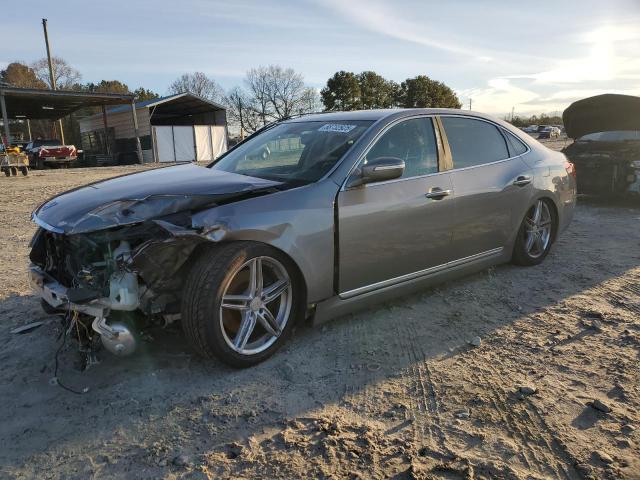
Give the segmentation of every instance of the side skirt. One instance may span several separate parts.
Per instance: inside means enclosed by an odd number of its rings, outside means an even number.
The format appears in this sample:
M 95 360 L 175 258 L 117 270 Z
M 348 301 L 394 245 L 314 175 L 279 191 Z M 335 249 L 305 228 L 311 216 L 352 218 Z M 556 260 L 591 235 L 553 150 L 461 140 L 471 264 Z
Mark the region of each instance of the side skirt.
M 338 295 L 317 303 L 312 319 L 313 325 L 319 325 L 340 316 L 368 308 L 382 302 L 428 288 L 428 287 L 480 271 L 491 266 L 510 261 L 511 255 L 511 250 L 502 248 L 493 250 L 438 266 L 357 289 Z

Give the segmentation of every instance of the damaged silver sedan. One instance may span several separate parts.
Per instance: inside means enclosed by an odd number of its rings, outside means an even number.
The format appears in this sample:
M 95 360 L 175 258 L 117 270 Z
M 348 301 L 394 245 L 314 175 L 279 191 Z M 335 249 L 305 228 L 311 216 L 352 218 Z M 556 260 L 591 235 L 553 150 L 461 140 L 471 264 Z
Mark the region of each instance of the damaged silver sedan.
M 190 164 L 156 169 L 91 184 L 62 194 L 44 203 L 32 215 L 39 227 L 31 243 L 31 283 L 49 312 L 69 312 L 68 321 L 82 322 L 88 338 L 82 340 L 90 350 L 98 337 L 107 349 L 120 356 L 136 349 L 136 329 L 122 312 L 133 312 L 145 321 L 166 323 L 179 319 L 188 340 L 197 352 L 238 367 L 253 365 L 272 355 L 288 337 L 296 322 L 310 317 L 316 323 L 430 284 L 511 260 L 520 265 L 536 265 L 546 257 L 555 238 L 570 222 L 576 195 L 573 169 L 562 154 L 551 151 L 502 121 L 460 110 L 424 110 L 408 109 L 316 114 L 273 124 L 253 135 L 207 167 Z

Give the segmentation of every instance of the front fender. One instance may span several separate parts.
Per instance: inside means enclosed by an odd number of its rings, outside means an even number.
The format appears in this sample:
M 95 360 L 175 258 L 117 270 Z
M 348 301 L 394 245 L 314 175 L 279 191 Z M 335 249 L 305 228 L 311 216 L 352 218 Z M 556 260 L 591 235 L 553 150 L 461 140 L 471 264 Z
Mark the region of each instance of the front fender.
M 311 304 L 334 295 L 333 277 L 335 252 L 333 204 L 339 186 L 329 179 L 320 182 L 259 197 L 221 205 L 195 214 L 192 218 L 192 227 L 201 230 L 208 239 L 217 242 L 244 240 L 258 241 L 273 246 L 286 254 L 295 262 L 304 278 L 307 288 L 307 300 Z

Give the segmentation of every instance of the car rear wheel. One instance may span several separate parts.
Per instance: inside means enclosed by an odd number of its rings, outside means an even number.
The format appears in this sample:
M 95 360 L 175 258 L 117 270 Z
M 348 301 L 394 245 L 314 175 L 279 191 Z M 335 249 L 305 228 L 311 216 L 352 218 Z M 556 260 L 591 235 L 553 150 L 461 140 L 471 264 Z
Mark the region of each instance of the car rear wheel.
M 512 260 L 515 264 L 526 266 L 530 266 L 540 264 L 547 255 L 550 250 L 555 233 L 556 224 L 555 211 L 548 201 L 540 198 L 527 212 L 522 222 L 515 242 Z
M 254 242 L 239 242 L 204 250 L 196 260 L 185 285 L 182 302 L 182 324 L 186 337 L 198 353 L 205 357 L 215 357 L 231 366 L 241 368 L 256 364 L 271 356 L 285 341 L 290 334 L 295 322 L 303 314 L 302 289 L 296 269 L 285 255 L 266 245 Z

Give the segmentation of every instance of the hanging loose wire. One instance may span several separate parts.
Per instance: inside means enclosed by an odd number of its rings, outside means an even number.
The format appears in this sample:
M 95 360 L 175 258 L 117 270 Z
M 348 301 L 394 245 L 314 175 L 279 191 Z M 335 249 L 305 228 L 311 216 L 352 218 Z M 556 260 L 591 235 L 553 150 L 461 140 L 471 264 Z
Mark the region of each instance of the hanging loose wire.
M 55 363 L 54 376 L 51 380 L 52 384 L 58 385 L 65 390 L 75 394 L 81 395 L 86 393 L 90 390 L 88 387 L 84 387 L 81 391 L 68 386 L 63 383 L 58 376 L 59 358 L 60 353 L 66 344 L 66 339 L 75 325 L 77 331 L 79 336 L 79 329 L 78 322 L 79 313 L 75 310 L 71 316 L 71 311 L 69 310 L 66 317 L 67 318 L 71 317 L 71 323 L 68 328 L 63 328 L 61 333 L 62 339 L 62 343 L 58 348 L 55 355 Z

